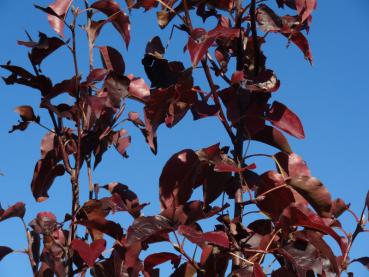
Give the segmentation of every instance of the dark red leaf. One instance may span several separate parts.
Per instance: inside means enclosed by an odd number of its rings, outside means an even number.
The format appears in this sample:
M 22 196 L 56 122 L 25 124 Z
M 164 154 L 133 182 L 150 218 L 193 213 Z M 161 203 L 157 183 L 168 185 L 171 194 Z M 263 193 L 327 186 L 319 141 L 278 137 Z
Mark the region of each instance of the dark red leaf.
M 50 8 L 61 18 L 66 18 L 66 15 L 70 6 L 72 2 L 72 0 L 56 0 L 53 4 L 49 5 L 49 9 Z M 56 16 L 49 14 L 48 16 L 48 20 L 51 26 L 54 30 L 57 33 L 62 37 L 64 37 L 64 22 Z
M 292 153 L 291 147 L 290 146 L 287 140 L 283 134 L 281 132 L 274 128 L 270 126 L 265 126 L 265 128 L 261 131 L 252 136 L 252 140 L 254 140 L 259 141 L 272 146 L 287 153 Z
M 64 41 L 56 37 L 48 37 L 43 33 L 39 32 L 39 41 L 37 45 L 33 47 L 29 56 L 30 59 L 33 65 L 40 65 L 43 60 L 59 48 L 65 44 Z
M 114 71 L 120 74 L 124 74 L 125 70 L 125 64 L 123 58 L 120 53 L 119 51 L 112 47 L 108 46 L 101 46 L 99 48 L 103 65 L 107 70 Z
M 89 267 L 93 267 L 96 259 L 98 258 L 105 249 L 106 247 L 106 241 L 103 239 L 94 240 L 90 245 L 85 242 L 85 241 L 78 239 L 73 239 L 71 243 L 71 247 L 76 251 L 77 251 L 80 256 L 86 263 Z
M 262 268 L 260 264 L 256 263 L 254 263 L 253 267 L 253 271 L 254 277 L 265 277 L 265 275 Z
M 6 65 L 1 65 L 1 67 L 11 72 L 11 75 L 3 79 L 7 85 L 19 84 L 34 88 L 40 90 L 42 95 L 44 96 L 48 94 L 51 90 L 52 88 L 52 84 L 51 80 L 47 77 L 43 75 L 41 75 L 35 76 L 23 68 L 19 67 L 8 64 Z
M 15 217 L 23 218 L 25 214 L 26 210 L 25 207 L 25 203 L 21 202 L 17 202 L 17 203 L 11 206 L 5 210 L 0 207 L 0 221 L 3 221 L 10 218 Z
M 307 209 L 306 207 L 302 207 L 297 204 L 292 204 L 284 210 L 281 216 L 280 221 L 283 228 L 290 226 L 301 226 L 319 231 L 320 232 L 330 235 L 337 242 L 341 249 L 342 253 L 345 253 L 347 246 L 337 233 L 330 227 L 325 224 L 321 217 Z
M 284 209 L 290 205 L 295 199 L 292 192 L 289 188 L 283 187 L 284 183 L 284 179 L 281 175 L 274 171 L 269 171 L 259 176 L 261 177 L 261 181 L 256 191 L 255 196 L 258 197 L 264 193 L 274 188 L 281 186 L 281 188 L 275 190 L 269 193 L 267 193 L 257 202 L 257 206 L 265 213 L 269 215 L 273 220 L 278 220 Z
M 121 129 L 120 131 L 113 134 L 112 138 L 112 142 L 115 147 L 120 154 L 124 157 L 128 157 L 127 153 L 126 152 L 126 147 L 127 149 L 131 142 L 131 137 L 126 135 L 129 133 L 124 129 Z
M 61 176 L 65 174 L 65 169 L 63 165 L 59 164 L 52 158 L 46 158 L 39 160 L 36 164 L 34 171 L 33 178 L 31 184 L 31 188 L 33 195 L 37 202 L 42 202 L 48 199 L 48 195 L 47 193 L 54 181 L 57 176 Z
M 216 105 L 210 105 L 205 101 L 201 101 L 197 100 L 191 107 L 191 111 L 193 115 L 194 120 L 196 120 L 204 118 L 211 116 L 215 116 L 218 115 L 219 111 L 219 107 Z
M 114 212 L 114 209 L 118 211 L 127 211 L 135 218 L 139 217 L 141 215 L 140 211 L 146 204 L 140 204 L 139 200 L 137 196 L 133 191 L 129 190 L 127 186 L 123 184 L 114 182 L 104 186 L 104 188 L 108 189 L 111 193 L 113 197 L 112 201 L 114 205 L 113 210 Z
M 10 248 L 5 246 L 0 246 L 0 261 L 7 255 L 13 252 L 13 249 Z
M 196 268 L 193 267 L 190 262 L 188 262 L 181 264 L 171 275 L 171 277 L 191 277 L 195 276 L 196 272 L 197 272 Z
M 225 209 L 230 205 L 227 204 L 222 207 L 213 207 L 209 206 L 205 207 L 201 201 L 192 201 L 183 205 L 173 208 L 169 208 L 162 211 L 160 215 L 167 219 L 174 225 L 189 225 L 203 219 L 211 217 Z
M 90 7 L 98 10 L 108 16 L 110 21 L 111 21 L 116 30 L 120 33 L 122 37 L 125 42 L 127 49 L 130 42 L 130 22 L 129 18 L 120 8 L 119 4 L 112 0 L 102 0 L 94 2 Z
M 221 172 L 235 172 L 239 173 L 244 171 L 247 170 L 256 169 L 256 165 L 254 163 L 245 167 L 243 167 L 241 168 L 234 165 L 226 164 L 227 163 L 222 163 L 220 164 L 216 164 L 214 168 L 214 171 Z
M 121 240 L 123 236 L 123 232 L 122 228 L 119 224 L 101 217 L 97 217 L 87 220 L 80 220 L 75 223 L 88 227 L 89 228 L 90 228 L 98 230 L 100 232 L 104 233 L 117 240 Z
M 363 265 L 369 270 L 369 257 L 360 257 L 362 258 L 355 259 L 351 261 L 351 263 L 354 262 L 359 262 Z
M 132 225 L 128 228 L 126 240 L 126 245 L 129 246 L 133 245 L 138 242 L 143 242 L 158 234 L 167 233 L 171 231 L 172 227 L 169 220 L 165 217 L 161 215 L 154 216 L 150 216 L 146 217 L 143 216 L 136 218 Z
M 311 176 L 309 169 L 306 163 L 301 157 L 294 153 L 289 154 L 282 152 L 280 152 L 276 154 L 275 153 L 274 158 L 278 160 L 279 165 L 283 168 L 284 172 L 291 178 L 299 176 Z
M 275 126 L 281 129 L 287 133 L 297 138 L 301 139 L 305 138 L 303 127 L 300 120 L 296 114 L 294 113 L 283 104 L 279 102 L 274 101 L 270 109 L 267 113 L 266 119 L 270 121 Z
M 313 64 L 313 58 L 311 50 L 308 42 L 305 36 L 300 32 L 292 32 L 292 33 L 288 35 L 286 34 L 285 36 L 295 44 L 303 53 L 305 57 L 310 63 L 311 64 Z
M 221 26 L 223 25 L 218 25 L 216 28 L 208 32 L 202 28 L 197 28 L 193 30 L 187 44 L 187 47 L 189 51 L 193 67 L 196 67 L 197 65 L 207 52 L 209 47 L 219 38 L 232 39 L 238 37 L 240 33 L 238 29 L 234 29 Z
M 175 267 L 178 267 L 179 264 L 181 259 L 181 256 L 176 255 L 172 253 L 166 252 L 158 252 L 160 253 L 155 253 L 150 255 L 145 258 L 144 263 L 144 267 L 145 271 L 149 271 L 153 269 L 155 267 L 170 260 Z
M 192 190 L 199 185 L 194 177 L 196 175 L 200 162 L 197 155 L 193 150 L 185 149 L 175 154 L 168 160 L 163 169 L 159 180 L 160 196 L 161 205 L 165 208 L 174 207 L 186 203 L 192 195 Z
M 265 4 L 261 4 L 257 11 L 257 20 L 259 25 L 264 32 L 278 32 L 284 35 L 289 40 L 296 44 L 304 54 L 305 58 L 309 60 L 311 64 L 313 61 L 312 54 L 307 40 L 303 34 L 300 31 L 302 28 L 300 24 L 290 24 L 286 17 L 280 17 L 271 9 Z M 312 1 L 310 0 L 298 0 L 301 1 Z
M 21 121 L 23 122 L 18 122 L 18 124 L 14 125 L 13 125 L 11 130 L 9 130 L 9 133 L 11 133 L 17 130 L 22 131 L 26 130 L 28 127 L 30 123 L 31 122 L 27 122 Z
M 329 192 L 323 184 L 317 179 L 313 177 L 305 176 L 297 176 L 287 180 L 286 183 L 293 188 L 303 196 L 316 211 L 321 217 L 331 218 L 331 212 L 332 201 L 331 196 Z

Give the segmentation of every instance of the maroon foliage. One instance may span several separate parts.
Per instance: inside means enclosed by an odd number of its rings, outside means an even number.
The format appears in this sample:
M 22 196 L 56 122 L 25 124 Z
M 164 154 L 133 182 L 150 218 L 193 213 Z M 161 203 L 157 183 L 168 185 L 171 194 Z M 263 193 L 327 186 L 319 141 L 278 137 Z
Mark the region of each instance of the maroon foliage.
M 23 253 L 28 256 L 34 276 L 44 277 L 48 276 L 69 277 L 73 276 L 118 277 L 159 276 L 161 264 L 171 261 L 174 270 L 160 275 L 177 277 L 189 276 L 220 277 L 225 275 L 252 277 L 339 276 L 355 261 L 369 268 L 369 257 L 351 259 L 350 251 L 357 236 L 367 230 L 364 215 L 369 205 L 369 191 L 360 218 L 342 198 L 333 199 L 327 187 L 311 174 L 306 162 L 292 150 L 285 133 L 300 139 L 305 138 L 304 128 L 298 116 L 284 104 L 274 100 L 281 85 L 276 73 L 271 69 L 262 48 L 269 42 L 269 33 L 281 34 L 298 47 L 311 64 L 313 60 L 309 43 L 303 32 L 308 34 L 317 0 L 276 0 L 278 7 L 292 9 L 294 14 L 281 16 L 264 1 L 125 0 L 131 17 L 140 12 L 131 9 L 156 10 L 158 26 L 164 29 L 174 18 L 178 19 L 170 34 L 164 34 L 170 41 L 164 45 L 158 33 L 148 42 L 141 62 L 148 79 L 137 77 L 136 73 L 125 75 L 127 68 L 137 68 L 126 62 L 138 57 L 137 49 L 130 50 L 128 60 L 120 51 L 119 46 L 111 47 L 109 43 L 95 44 L 104 26 L 110 22 L 123 39 L 127 49 L 131 40 L 131 19 L 114 0 L 82 1 L 56 0 L 45 7 L 35 6 L 46 14 L 50 24 L 59 37 L 50 37 L 40 32 L 38 41 L 34 41 L 27 32 L 28 40 L 17 42 L 28 49 L 33 72 L 9 62 L 0 67 L 10 74 L 2 79 L 8 85 L 18 84 L 40 91 L 40 101 L 32 107 L 41 107 L 50 120 L 37 116 L 40 112 L 26 104 L 15 108 L 20 118 L 11 131 L 25 131 L 31 123 L 48 131 L 41 140 L 41 157 L 36 163 L 31 184 L 31 191 L 37 203 L 48 199 L 48 193 L 56 178 L 60 176 L 71 185 L 71 201 L 65 196 L 69 212 L 60 223 L 52 212 L 39 212 L 25 228 L 27 246 Z M 145 185 L 145 189 L 152 192 L 158 182 L 161 211 L 143 216 L 143 210 L 149 203 L 141 202 L 133 187 L 119 182 L 112 182 L 102 185 L 95 183 L 93 171 L 104 159 L 109 148 L 113 146 L 123 158 L 128 158 L 127 148 L 137 140 L 129 128 L 138 128 L 154 154 L 158 152 L 158 129 L 162 125 L 172 128 L 184 119 L 190 110 L 194 119 L 218 120 L 229 137 L 218 136 L 212 139 L 221 142 L 196 150 L 186 148 L 171 155 L 165 164 L 159 178 Z M 67 78 L 53 83 L 40 66 L 51 55 L 57 55 L 61 45 L 70 51 L 73 65 Z M 177 37 L 178 31 L 187 41 L 184 50 L 190 53 L 180 61 L 172 61 L 169 57 L 172 38 Z M 19 202 L 6 209 L 0 208 L 0 222 L 17 216 L 24 223 L 25 203 Z M 353 216 L 357 227 L 353 232 L 344 230 L 338 217 L 346 211 Z M 278 149 L 279 153 L 254 153 L 252 140 Z M 80 48 L 79 26 L 87 36 L 88 55 L 80 55 Z M 259 172 L 265 165 L 254 157 L 269 158 L 277 168 Z M 0 246 L 0 260 L 12 252 L 21 252 L 6 246 Z M 145 174 L 149 165 L 142 165 L 130 175 Z M 186 129 L 187 139 L 196 141 L 196 134 Z M 88 199 L 79 192 L 86 192 L 84 179 L 88 180 Z M 335 253 L 331 239 L 338 244 L 341 253 Z M 96 65 L 95 51 L 101 56 L 101 65 Z M 194 244 L 194 253 L 189 253 L 189 243 Z M 145 31 L 145 26 L 137 25 L 136 30 Z M 160 243 L 155 253 L 153 243 Z M 203 195 L 192 192 L 200 188 Z M 128 167 L 122 166 L 123 177 Z M 122 211 L 122 220 L 115 218 Z M 215 27 L 209 27 L 212 21 L 217 23 Z M 219 206 L 210 206 L 216 200 Z M 219 222 L 211 227 L 215 219 Z M 86 56 L 89 62 L 86 69 Z

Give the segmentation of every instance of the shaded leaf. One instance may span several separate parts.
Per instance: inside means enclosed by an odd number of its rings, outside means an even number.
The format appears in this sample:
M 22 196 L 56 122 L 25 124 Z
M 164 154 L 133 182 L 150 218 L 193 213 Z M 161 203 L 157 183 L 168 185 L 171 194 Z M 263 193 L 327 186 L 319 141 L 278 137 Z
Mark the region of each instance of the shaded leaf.
M 179 266 L 170 276 L 171 277 L 190 277 L 195 276 L 196 272 L 197 272 L 195 268 L 192 266 L 190 262 L 186 262 Z
M 181 258 L 182 257 L 169 252 L 158 252 L 160 253 L 155 253 L 150 255 L 145 258 L 144 263 L 144 267 L 145 271 L 149 271 L 151 270 L 158 265 L 159 265 L 168 261 L 172 261 L 171 262 L 176 268 L 179 265 Z
M 331 216 L 330 210 L 331 212 L 332 201 L 331 196 L 329 192 L 326 188 L 319 180 L 314 177 L 304 176 L 298 176 L 288 180 L 287 179 L 287 184 L 292 187 L 300 193 L 309 203 L 317 212 L 320 216 L 330 218 Z
M 47 57 L 59 48 L 65 44 L 64 41 L 56 37 L 48 37 L 43 33 L 39 32 L 39 41 L 37 45 L 33 46 L 31 51 L 29 55 L 29 57 L 33 65 L 40 65 L 45 58 Z
M 143 207 L 142 203 L 141 205 L 137 196 L 133 191 L 129 190 L 127 186 L 123 184 L 115 182 L 109 184 L 104 186 L 104 188 L 108 189 L 112 195 L 113 197 L 112 201 L 114 206 L 112 210 L 121 211 L 127 211 L 135 218 L 139 217 L 141 215 L 140 211 Z
M 301 226 L 315 230 L 331 236 L 337 242 L 341 250 L 344 254 L 348 246 L 346 244 L 334 230 L 330 227 L 325 224 L 322 218 L 315 214 L 305 207 L 300 206 L 296 204 L 292 204 L 284 210 L 281 216 L 280 221 L 281 224 L 284 229 L 288 226 Z
M 187 44 L 187 47 L 189 51 L 193 67 L 196 67 L 199 62 L 204 56 L 207 52 L 209 47 L 214 43 L 216 39 L 222 38 L 231 40 L 238 37 L 240 32 L 238 29 L 234 29 L 222 26 L 223 25 L 218 25 L 216 28 L 208 32 L 202 28 L 197 28 L 192 31 Z
M 26 210 L 25 207 L 25 203 L 21 202 L 18 202 L 16 203 L 5 210 L 0 207 L 0 221 L 3 221 L 10 218 L 15 217 L 23 218 L 25 214 Z
M 191 197 L 192 191 L 198 184 L 195 177 L 200 162 L 197 155 L 193 150 L 185 149 L 173 155 L 167 162 L 164 167 L 160 176 L 159 184 L 160 192 L 160 201 L 163 208 L 175 207 L 182 204 L 186 203 L 189 199 Z
M 202 246 L 204 242 L 207 242 L 223 248 L 228 248 L 229 246 L 229 240 L 227 235 L 225 232 L 221 231 L 208 232 L 204 233 L 193 228 L 194 227 L 184 225 L 180 225 L 178 228 L 178 232 L 184 236 L 192 242 Z
M 369 270 L 369 257 L 360 257 L 362 258 L 355 259 L 351 261 L 351 263 L 354 262 L 358 262 L 362 264 L 364 266 Z
M 101 254 L 105 249 L 106 247 L 106 241 L 102 239 L 94 240 L 90 245 L 85 242 L 85 241 L 78 239 L 73 239 L 71 243 L 71 247 L 78 252 L 78 253 L 90 268 L 94 265 L 95 261 Z
M 172 230 L 172 227 L 169 220 L 165 217 L 161 215 L 157 215 L 155 216 L 149 216 L 145 217 L 143 216 L 136 218 L 132 225 L 128 228 L 126 240 L 126 245 L 128 246 L 133 245 L 138 242 L 143 242 L 156 235 L 160 233 L 169 232 Z
M 270 126 L 265 126 L 263 130 L 259 132 L 252 136 L 252 140 L 254 140 L 259 141 L 274 147 L 287 153 L 292 153 L 291 147 L 290 146 L 287 140 L 283 134 L 281 132 L 274 128 Z
M 10 248 L 5 246 L 0 246 L 0 261 L 7 255 L 13 252 L 13 249 Z
M 64 175 L 65 169 L 62 164 L 57 164 L 54 159 L 50 158 L 41 159 L 36 163 L 34 171 L 33 178 L 31 183 L 31 187 L 32 193 L 37 202 L 42 202 L 48 199 L 48 195 L 47 193 L 49 189 L 53 183 L 56 177 Z
M 103 46 L 99 47 L 101 58 L 104 68 L 111 71 L 115 71 L 115 72 L 120 74 L 124 74 L 125 70 L 125 64 L 123 58 L 120 53 L 119 51 L 112 47 L 108 46 Z
M 122 228 L 119 224 L 101 217 L 95 217 L 97 218 L 93 218 L 86 220 L 80 220 L 76 222 L 76 223 L 101 232 L 104 233 L 117 240 L 121 240 L 123 236 L 123 232 Z

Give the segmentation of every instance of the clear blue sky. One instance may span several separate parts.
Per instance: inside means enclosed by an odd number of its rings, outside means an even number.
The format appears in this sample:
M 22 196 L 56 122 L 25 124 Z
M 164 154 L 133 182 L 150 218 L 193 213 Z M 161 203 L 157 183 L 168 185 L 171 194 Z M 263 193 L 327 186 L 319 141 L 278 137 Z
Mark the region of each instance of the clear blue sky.
M 366 193 L 369 188 L 369 148 L 368 144 L 369 130 L 369 110 L 367 106 L 369 99 L 369 2 L 365 0 L 348 1 L 343 0 L 327 1 L 320 0 L 314 18 L 309 38 L 314 58 L 314 66 L 310 66 L 296 47 L 291 45 L 287 50 L 285 38 L 272 34 L 268 36 L 269 43 L 264 49 L 267 55 L 269 67 L 275 70 L 281 82 L 281 88 L 273 98 L 286 104 L 299 115 L 305 127 L 306 140 L 289 139 L 293 149 L 306 160 L 314 176 L 318 177 L 329 189 L 334 197 L 343 197 L 357 213 L 361 211 Z M 0 202 L 5 207 L 21 200 L 27 204 L 26 222 L 29 222 L 39 211 L 52 210 L 61 221 L 65 212 L 69 212 L 70 186 L 67 178 L 58 178 L 50 191 L 50 200 L 40 204 L 35 202 L 30 191 L 30 184 L 35 163 L 40 157 L 40 141 L 45 132 L 37 126 L 31 126 L 25 133 L 19 132 L 8 134 L 8 130 L 19 118 L 13 111 L 17 105 L 32 104 L 36 109 L 39 96 L 37 91 L 20 86 L 6 86 L 0 81 L 0 142 L 0 171 L 6 175 L 0 178 Z M 181 149 L 188 148 L 198 149 L 219 142 L 226 146 L 229 141 L 219 122 L 214 118 L 192 122 L 192 117 L 189 113 L 184 120 L 172 129 L 161 126 L 158 135 L 159 151 L 157 156 L 152 155 L 141 134 L 131 125 L 126 126 L 131 133 L 133 142 L 128 151 L 130 158 L 124 159 L 112 148 L 94 174 L 94 181 L 103 184 L 114 181 L 126 183 L 137 193 L 142 201 L 152 203 L 143 211 L 147 215 L 159 213 L 158 192 L 158 180 L 162 167 L 171 154 Z M 0 64 L 11 60 L 13 64 L 29 66 L 26 60 L 27 49 L 15 44 L 18 39 L 27 39 L 23 30 L 27 29 L 36 39 L 38 30 L 54 36 L 44 14 L 32 7 L 33 1 L 21 1 L 1 0 L 0 35 Z M 126 61 L 127 73 L 145 77 L 140 61 L 147 41 L 158 32 L 165 43 L 169 35 L 159 30 L 151 13 L 145 14 L 140 10 L 132 13 L 132 43 L 127 53 L 120 35 L 115 34 L 112 28 L 105 28 L 97 44 L 102 45 L 107 43 L 121 50 Z M 59 50 L 43 64 L 43 71 L 51 75 L 56 82 L 72 76 L 70 54 L 64 50 Z M 23 249 L 26 245 L 23 227 L 16 218 L 0 223 L 0 245 L 6 245 L 16 249 Z M 30 276 L 31 272 L 26 255 L 13 254 L 6 257 L 0 264 L 0 276 Z M 185 38 L 176 32 L 167 57 L 171 59 L 186 59 L 189 67 L 188 53 L 182 54 Z M 353 247 L 352 258 L 368 256 L 369 234 L 359 236 Z M 252 143 L 250 153 L 265 152 L 273 154 L 277 150 Z M 83 74 L 87 72 L 87 56 L 84 46 L 80 48 Z M 343 215 L 342 220 L 348 231 L 353 231 L 355 227 L 351 217 Z M 267 170 L 273 164 L 255 159 L 259 173 Z M 132 220 L 128 214 L 114 216 L 126 228 Z M 83 170 L 81 197 L 87 198 L 87 176 Z M 367 276 L 368 272 L 360 265 L 354 265 L 350 268 L 359 276 Z M 127 110 L 143 112 L 141 106 L 129 103 Z M 45 123 L 49 124 L 45 111 L 39 112 Z M 197 77 L 198 84 L 207 89 L 202 77 Z M 45 6 L 51 1 L 39 0 L 38 4 Z M 0 75 L 6 75 L 6 71 L 1 71 Z M 80 39 L 85 42 L 83 34 Z

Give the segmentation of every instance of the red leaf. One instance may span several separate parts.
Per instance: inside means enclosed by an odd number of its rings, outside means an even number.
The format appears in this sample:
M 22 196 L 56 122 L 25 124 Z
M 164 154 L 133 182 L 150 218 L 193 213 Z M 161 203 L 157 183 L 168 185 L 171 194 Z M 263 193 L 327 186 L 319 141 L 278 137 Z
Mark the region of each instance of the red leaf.
M 132 75 L 128 75 L 127 77 L 131 80 L 128 90 L 131 97 L 142 102 L 146 102 L 145 101 L 150 95 L 150 89 L 146 83 L 145 82 L 143 78 L 136 78 Z
M 185 149 L 175 154 L 168 160 L 163 169 L 160 178 L 159 182 L 160 192 L 160 199 L 162 207 L 167 208 L 171 207 L 175 207 L 183 204 L 187 202 L 191 196 L 193 189 L 198 185 L 194 177 L 197 172 L 197 167 L 199 166 L 200 162 L 197 155 L 194 151 L 189 149 Z
M 223 163 L 219 164 L 216 164 L 214 168 L 214 171 L 221 172 L 234 172 L 238 173 L 242 172 L 246 170 L 256 169 L 256 167 L 255 163 L 249 165 L 245 167 L 240 168 L 234 165 L 227 164 Z
M 0 261 L 7 255 L 13 252 L 14 250 L 8 247 L 4 246 L 0 246 Z
M 17 203 L 13 205 L 5 210 L 0 207 L 0 221 L 3 221 L 10 218 L 15 217 L 23 218 L 26 212 L 25 205 L 23 202 L 17 202 Z
M 359 262 L 369 270 L 369 257 L 360 257 L 362 258 L 355 259 L 351 261 L 351 263 L 354 262 Z
M 50 8 L 58 15 L 62 18 L 65 18 L 72 1 L 73 0 L 56 0 L 53 4 L 49 5 L 49 9 Z M 57 33 L 62 37 L 64 37 L 64 22 L 56 16 L 49 14 L 48 15 L 48 20 L 51 26 L 54 30 Z
M 127 149 L 131 142 L 131 137 L 129 136 L 125 136 L 129 133 L 124 129 L 122 129 L 118 132 L 114 133 L 114 134 L 112 137 L 112 142 L 118 152 L 124 157 L 128 157 L 127 153 L 126 152 L 126 147 Z
M 207 52 L 209 47 L 219 38 L 231 39 L 235 38 L 239 36 L 239 30 L 225 27 L 218 25 L 216 28 L 208 32 L 202 28 L 197 28 L 193 30 L 187 44 L 187 47 L 189 51 L 193 67 L 196 67 L 197 65 Z
M 222 231 L 216 231 L 212 232 L 208 232 L 203 234 L 203 236 L 204 240 L 212 244 L 225 248 L 229 248 L 229 241 L 228 237 L 226 233 Z
M 340 237 L 331 227 L 327 226 L 321 218 L 316 214 L 312 212 L 305 207 L 298 206 L 298 205 L 292 204 L 284 210 L 282 215 L 280 219 L 281 225 L 285 228 L 288 226 L 301 226 L 313 229 L 329 235 L 338 243 L 343 254 L 346 252 L 347 246 Z
M 295 31 L 289 34 L 285 34 L 285 36 L 295 44 L 303 53 L 305 57 L 310 63 L 311 64 L 313 64 L 313 58 L 311 50 L 308 42 L 305 36 L 300 32 L 297 32 Z
M 287 153 L 292 153 L 292 152 L 291 148 L 285 136 L 278 130 L 277 129 L 270 126 L 265 126 L 264 129 L 252 136 L 252 140 L 254 140 L 259 141 L 277 148 Z
M 166 252 L 158 252 L 160 253 L 155 253 L 150 255 L 145 258 L 144 263 L 144 269 L 145 271 L 149 271 L 153 269 L 156 266 L 166 262 L 170 260 L 175 267 L 177 267 L 179 265 L 181 258 L 181 256 L 176 255 L 172 253 Z
M 101 254 L 105 249 L 106 247 L 106 242 L 104 239 L 100 239 L 93 241 L 90 245 L 88 244 L 83 240 L 77 239 L 73 239 L 71 245 L 74 250 L 76 250 L 81 257 L 86 263 L 89 267 L 93 267 L 95 261 Z
M 287 184 L 293 188 L 305 198 L 321 217 L 331 218 L 331 213 L 332 201 L 331 196 L 329 192 L 325 186 L 317 179 L 313 177 L 305 176 L 297 176 L 287 180 Z
M 265 277 L 265 275 L 260 264 L 256 263 L 254 263 L 253 268 L 253 273 L 254 277 Z
M 141 126 L 143 127 L 145 126 L 144 122 L 140 119 L 140 117 L 139 113 L 135 112 L 129 112 L 128 115 L 128 120 L 134 123 L 137 127 Z
M 222 231 L 217 231 L 204 233 L 195 229 L 192 227 L 184 225 L 182 225 L 178 227 L 179 234 L 180 233 L 192 242 L 199 245 L 199 246 L 203 246 L 203 243 L 206 242 L 225 248 L 229 248 L 229 241 L 228 237 L 226 233 Z
M 304 176 L 311 176 L 309 168 L 308 168 L 306 163 L 301 157 L 294 153 L 289 154 L 282 152 L 280 152 L 274 155 L 274 156 L 285 172 L 289 177 Z
M 85 226 L 89 228 L 95 229 L 110 236 L 111 237 L 117 240 L 121 240 L 123 236 L 123 232 L 122 228 L 119 224 L 112 221 L 108 220 L 103 217 L 98 217 L 87 220 L 82 220 L 75 222 L 78 224 Z
M 309 17 L 315 8 L 316 10 L 317 4 L 317 0 L 296 0 L 296 8 L 298 13 L 301 17 L 301 21 L 303 22 L 307 19 L 309 18 Z
M 105 68 L 96 68 L 92 70 L 87 77 L 85 82 L 80 85 L 82 85 L 89 86 L 94 83 L 97 82 L 104 80 L 108 72 Z M 101 53 L 103 47 L 101 47 L 100 50 Z M 107 48 L 109 47 L 104 47 Z
M 31 184 L 31 189 L 34 196 L 37 202 L 42 202 L 48 199 L 48 195 L 47 193 L 49 189 L 53 183 L 56 177 L 64 175 L 65 171 L 64 166 L 60 164 L 56 164 L 57 162 L 52 158 L 45 158 L 38 161 L 35 166 L 33 178 Z
M 114 71 L 120 74 L 124 74 L 125 68 L 125 64 L 123 58 L 120 53 L 119 51 L 112 47 L 108 46 L 100 46 L 102 47 L 98 47 L 100 51 L 102 62 L 104 67 L 108 70 Z
M 301 122 L 297 115 L 294 113 L 283 104 L 279 102 L 274 101 L 270 109 L 267 113 L 266 119 L 270 121 L 273 125 L 281 129 L 287 133 L 297 138 L 301 139 L 305 138 L 304 130 Z
M 98 10 L 102 12 L 109 17 L 109 19 L 118 32 L 120 33 L 122 37 L 125 42 L 127 49 L 130 42 L 130 22 L 129 18 L 120 8 L 119 4 L 112 0 L 102 0 L 94 2 L 90 7 Z

